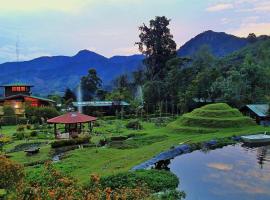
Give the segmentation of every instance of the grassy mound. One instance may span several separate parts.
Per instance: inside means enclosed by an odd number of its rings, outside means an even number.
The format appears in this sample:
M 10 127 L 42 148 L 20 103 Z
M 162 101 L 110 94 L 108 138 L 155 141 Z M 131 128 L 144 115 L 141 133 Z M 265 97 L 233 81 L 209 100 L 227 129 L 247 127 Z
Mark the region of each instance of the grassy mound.
M 219 129 L 224 128 L 239 128 L 251 126 L 255 125 L 255 122 L 251 118 L 244 116 L 236 109 L 231 108 L 228 104 L 222 103 L 217 103 L 215 104 L 210 104 L 194 110 L 192 112 L 185 114 L 177 120 L 169 125 L 172 128 L 180 130 L 189 132 L 191 131 L 205 133 L 214 132 Z

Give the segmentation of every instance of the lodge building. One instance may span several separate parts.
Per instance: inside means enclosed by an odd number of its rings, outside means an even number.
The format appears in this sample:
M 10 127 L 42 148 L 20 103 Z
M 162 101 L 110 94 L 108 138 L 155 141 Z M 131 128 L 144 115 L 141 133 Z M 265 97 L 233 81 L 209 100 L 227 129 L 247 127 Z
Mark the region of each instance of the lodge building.
M 21 83 L 11 83 L 13 84 L 8 84 L 0 86 L 0 87 L 4 88 L 4 95 L 0 100 L 0 116 L 4 114 L 3 111 L 3 107 L 6 106 L 10 106 L 14 108 L 15 112 L 16 115 L 20 116 L 24 116 L 25 112 L 25 106 L 39 107 L 48 106 L 52 106 L 56 103 L 52 100 L 32 95 L 31 88 L 34 86 L 29 84 Z

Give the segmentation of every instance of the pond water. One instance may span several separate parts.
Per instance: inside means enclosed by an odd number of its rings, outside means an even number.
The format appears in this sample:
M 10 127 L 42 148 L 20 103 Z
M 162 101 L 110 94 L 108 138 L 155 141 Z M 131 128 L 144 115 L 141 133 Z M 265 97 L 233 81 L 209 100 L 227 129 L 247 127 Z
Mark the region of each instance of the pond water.
M 254 147 L 246 147 L 242 144 L 238 144 L 234 145 L 231 145 L 218 149 L 207 151 L 209 152 L 198 151 L 178 156 L 171 160 L 168 166 L 171 171 L 179 177 L 180 182 L 179 189 L 184 191 L 187 195 L 186 200 L 266 200 L 270 200 L 270 146 Z

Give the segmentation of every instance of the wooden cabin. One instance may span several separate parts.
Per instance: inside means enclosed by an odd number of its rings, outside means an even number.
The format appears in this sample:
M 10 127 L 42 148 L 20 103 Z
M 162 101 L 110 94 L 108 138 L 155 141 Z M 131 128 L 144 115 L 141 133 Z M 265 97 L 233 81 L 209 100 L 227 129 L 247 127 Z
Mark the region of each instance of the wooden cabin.
M 3 115 L 3 107 L 6 106 L 10 106 L 14 108 L 15 112 L 16 115 L 20 116 L 24 116 L 25 112 L 25 107 L 28 106 L 38 107 L 47 106 L 51 106 L 55 104 L 56 103 L 52 100 L 40 97 L 34 96 L 32 94 L 31 89 L 33 86 L 28 84 L 20 83 L 12 83 L 14 84 L 9 84 L 0 86 L 4 88 L 4 95 L 0 100 L 0 115 Z
M 252 118 L 255 119 L 257 124 L 268 126 L 270 125 L 269 105 L 267 104 L 248 104 L 250 105 L 246 105 L 241 108 L 240 109 L 240 110 L 243 114 Z

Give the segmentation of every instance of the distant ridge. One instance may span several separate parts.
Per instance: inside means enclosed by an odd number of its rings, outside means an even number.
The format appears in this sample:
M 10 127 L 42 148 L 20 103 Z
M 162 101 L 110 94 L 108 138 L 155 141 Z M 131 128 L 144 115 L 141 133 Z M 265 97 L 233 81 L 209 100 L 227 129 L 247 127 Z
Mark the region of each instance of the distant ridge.
M 205 45 L 209 46 L 213 54 L 214 55 L 218 57 L 222 57 L 242 48 L 249 44 L 248 39 L 246 38 L 242 38 L 222 32 L 215 32 L 211 30 L 208 30 L 196 36 L 187 42 L 182 46 L 180 48 L 178 51 L 178 55 L 183 56 L 192 56 L 201 46 Z
M 75 88 L 79 82 L 81 76 L 86 75 L 88 70 L 91 68 L 95 68 L 102 79 L 104 84 L 107 85 L 116 77 L 123 73 L 130 73 L 142 65 L 143 55 L 121 56 L 116 56 L 109 58 L 88 50 L 82 50 L 73 56 L 46 56 L 37 58 L 29 61 L 17 62 L 9 62 L 0 64 L 0 85 L 18 80 L 28 82 L 34 85 L 33 91 L 37 94 L 48 94 L 56 92 L 63 92 L 68 87 Z
M 19 62 L 9 62 L 0 64 L 0 85 L 17 81 L 21 81 L 33 84 L 35 86 L 33 89 L 34 93 L 40 95 L 46 95 L 54 92 L 59 93 L 63 92 L 68 87 L 72 89 L 76 87 L 81 77 L 87 74 L 87 71 L 91 68 L 95 68 L 103 81 L 104 86 L 110 85 L 112 80 L 121 74 L 125 73 L 129 73 L 143 66 L 144 55 L 119 56 L 115 56 L 108 58 L 92 51 L 86 50 L 82 50 L 73 56 L 46 56 L 33 59 L 34 60 Z M 209 30 L 211 31 L 206 31 L 196 36 L 187 42 L 177 51 L 180 56 L 191 56 L 203 45 L 208 45 L 215 56 L 222 57 L 229 55 L 234 52 L 248 46 L 250 42 L 248 38 L 241 38 L 222 32 L 216 32 Z M 270 38 L 267 36 L 261 36 L 257 39 L 265 39 Z

